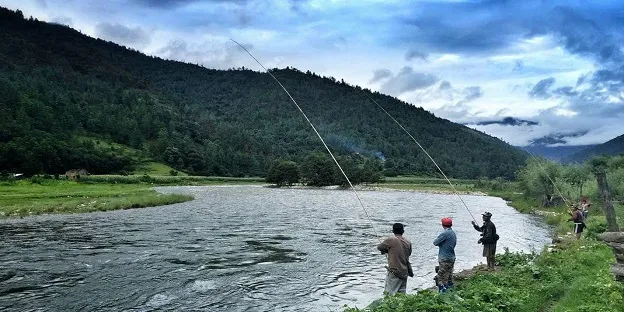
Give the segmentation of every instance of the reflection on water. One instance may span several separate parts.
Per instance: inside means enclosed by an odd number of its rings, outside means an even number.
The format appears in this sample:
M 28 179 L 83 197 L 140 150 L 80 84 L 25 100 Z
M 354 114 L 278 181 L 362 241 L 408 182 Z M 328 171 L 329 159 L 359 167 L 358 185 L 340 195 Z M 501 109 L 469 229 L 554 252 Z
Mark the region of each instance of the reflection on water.
M 483 261 L 477 233 L 470 225 L 471 216 L 455 196 L 393 191 L 364 191 L 359 194 L 374 223 L 374 229 L 351 191 L 329 190 L 275 189 L 250 186 L 231 187 L 187 187 L 159 188 L 165 192 L 183 192 L 196 196 L 194 201 L 162 207 L 77 215 L 57 215 L 0 221 L 0 311 L 166 311 L 189 310 L 214 311 L 304 311 L 339 310 L 345 304 L 363 307 L 382 294 L 385 274 L 385 258 L 374 249 L 380 238 L 375 235 L 389 235 L 394 221 L 406 224 L 406 236 L 413 242 L 414 252 L 411 258 L 416 276 L 408 281 L 408 291 L 433 285 L 433 269 L 436 264 L 437 248 L 430 244 L 441 230 L 439 220 L 447 215 L 453 218 L 458 239 L 456 270 L 469 268 Z M 548 230 L 537 218 L 517 213 L 496 197 L 461 196 L 477 219 L 482 211 L 490 211 L 501 237 L 498 250 L 539 250 L 548 240 Z

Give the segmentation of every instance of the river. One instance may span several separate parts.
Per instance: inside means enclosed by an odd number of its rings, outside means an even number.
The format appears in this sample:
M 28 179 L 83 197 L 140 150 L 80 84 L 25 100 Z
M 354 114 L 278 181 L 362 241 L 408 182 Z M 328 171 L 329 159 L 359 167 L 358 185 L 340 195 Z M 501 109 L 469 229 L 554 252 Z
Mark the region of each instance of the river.
M 375 250 L 381 236 L 390 235 L 393 222 L 406 223 L 405 236 L 413 242 L 412 262 L 416 276 L 408 281 L 408 293 L 432 286 L 437 250 L 431 243 L 441 230 L 440 218 L 452 216 L 458 238 L 456 270 L 467 269 L 485 260 L 481 255 L 481 245 L 477 245 L 479 234 L 470 226 L 471 216 L 456 196 L 400 191 L 363 191 L 357 192 L 372 221 L 373 227 L 352 190 L 278 189 L 255 186 L 220 186 L 216 187 L 161 187 L 158 191 L 192 194 L 196 200 L 167 206 L 86 214 L 50 215 L 0 221 L 0 278 L 0 311 L 340 311 L 343 305 L 363 307 L 382 295 L 385 275 L 385 258 Z M 517 213 L 498 197 L 461 196 L 478 222 L 483 211 L 491 211 L 500 236 L 498 253 L 506 246 L 512 251 L 539 251 L 549 240 L 549 230 L 538 217 Z

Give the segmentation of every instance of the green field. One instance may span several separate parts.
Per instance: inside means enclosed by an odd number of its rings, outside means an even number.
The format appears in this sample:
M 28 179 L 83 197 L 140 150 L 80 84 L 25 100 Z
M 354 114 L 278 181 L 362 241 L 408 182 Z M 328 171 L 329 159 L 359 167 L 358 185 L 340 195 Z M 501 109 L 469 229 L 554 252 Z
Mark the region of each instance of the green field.
M 153 186 L 168 185 L 212 185 L 235 184 L 254 184 L 263 183 L 264 179 L 256 178 L 196 177 L 190 176 L 108 175 L 94 175 L 85 177 L 81 177 L 79 181 L 56 180 L 37 177 L 28 180 L 10 181 L 0 182 L 0 218 L 15 217 L 54 213 L 80 213 L 146 207 L 164 205 L 192 200 L 192 196 L 176 194 L 162 194 L 153 190 Z

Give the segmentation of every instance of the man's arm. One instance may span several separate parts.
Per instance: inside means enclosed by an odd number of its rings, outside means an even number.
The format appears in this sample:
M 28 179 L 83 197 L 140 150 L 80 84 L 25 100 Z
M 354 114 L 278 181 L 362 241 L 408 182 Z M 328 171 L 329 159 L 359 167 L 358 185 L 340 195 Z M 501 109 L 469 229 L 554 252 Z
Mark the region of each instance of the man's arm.
M 480 232 L 483 232 L 484 228 L 485 227 L 479 227 L 474 220 L 473 222 L 472 220 L 472 224 L 475 229 L 476 230 Z
M 388 252 L 391 246 L 390 243 L 390 238 L 387 238 L 377 246 L 377 249 L 383 254 Z
M 446 239 L 445 232 L 439 234 L 437 238 L 433 241 L 433 245 L 438 246 Z

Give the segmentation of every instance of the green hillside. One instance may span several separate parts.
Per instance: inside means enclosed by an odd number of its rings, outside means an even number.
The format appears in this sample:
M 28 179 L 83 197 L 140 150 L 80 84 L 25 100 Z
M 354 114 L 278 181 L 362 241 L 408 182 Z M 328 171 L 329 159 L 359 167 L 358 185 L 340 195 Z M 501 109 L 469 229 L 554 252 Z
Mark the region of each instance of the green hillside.
M 619 155 L 624 154 L 624 135 L 621 135 L 600 145 L 593 146 L 575 153 L 565 158 L 564 157 L 564 162 L 581 163 L 595 156 L 606 155 L 611 156 L 615 156 Z
M 0 171 L 34 173 L 59 173 L 72 168 L 85 168 L 94 173 L 113 173 L 133 170 L 138 165 L 133 157 L 97 147 L 93 142 L 79 139 L 86 136 L 126 145 L 140 151 L 154 160 L 192 174 L 234 176 L 265 176 L 269 165 L 278 158 L 300 162 L 313 152 L 326 152 L 304 119 L 285 94 L 267 74 L 244 69 L 223 71 L 147 56 L 113 43 L 88 37 L 69 27 L 22 18 L 21 13 L 0 8 L 0 113 L 5 117 L 0 120 Z M 511 177 L 524 162 L 526 155 L 510 145 L 482 133 L 437 117 L 422 109 L 393 98 L 312 73 L 288 68 L 273 71 L 303 108 L 333 151 L 340 156 L 357 154 L 382 161 L 386 174 L 408 174 L 435 175 L 435 168 L 413 142 L 377 107 L 367 99 L 366 94 L 375 99 L 424 145 L 448 175 L 456 178 Z

